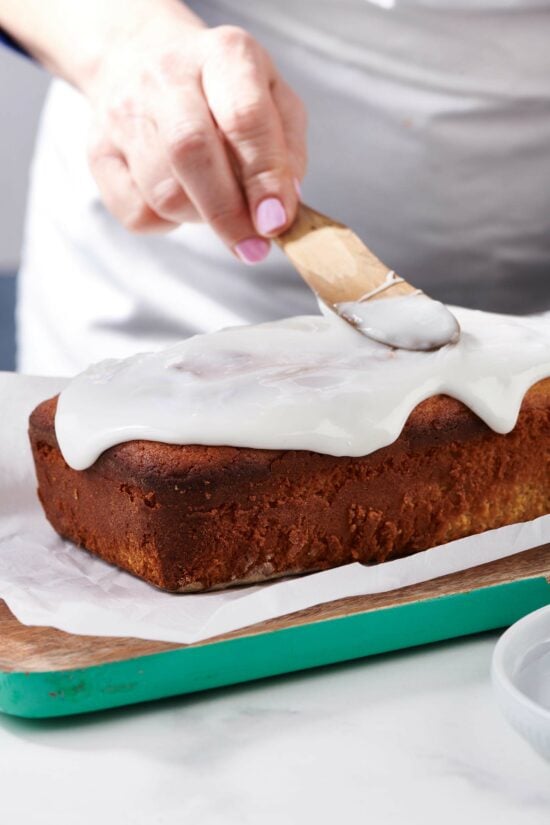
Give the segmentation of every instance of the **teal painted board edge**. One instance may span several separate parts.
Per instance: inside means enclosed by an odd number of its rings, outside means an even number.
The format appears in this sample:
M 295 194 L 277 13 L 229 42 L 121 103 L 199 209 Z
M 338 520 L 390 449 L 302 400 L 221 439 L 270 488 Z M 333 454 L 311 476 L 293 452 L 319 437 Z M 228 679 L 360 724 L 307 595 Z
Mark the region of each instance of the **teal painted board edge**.
M 263 633 L 194 646 L 81 669 L 43 672 L 1 672 L 0 677 L 0 712 L 30 718 L 47 718 L 95 711 L 234 684 L 363 657 L 507 626 L 528 613 L 550 602 L 550 583 L 542 576 L 479 589 L 285 628 Z

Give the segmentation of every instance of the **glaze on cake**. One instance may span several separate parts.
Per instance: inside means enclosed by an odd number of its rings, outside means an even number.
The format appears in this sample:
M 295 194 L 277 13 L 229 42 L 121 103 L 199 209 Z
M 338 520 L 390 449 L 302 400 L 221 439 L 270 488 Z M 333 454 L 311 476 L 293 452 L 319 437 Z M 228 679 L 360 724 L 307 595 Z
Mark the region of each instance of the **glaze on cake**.
M 460 310 L 461 342 L 434 353 L 397 353 L 380 344 L 366 342 L 353 330 L 334 333 L 327 319 L 297 319 L 259 326 L 252 334 L 231 330 L 192 339 L 162 354 L 102 364 L 74 380 L 59 398 L 41 403 L 30 418 L 30 435 L 42 503 L 49 521 L 62 536 L 159 587 L 176 592 L 196 591 L 320 570 L 354 561 L 374 563 L 420 551 L 458 538 L 550 513 L 550 332 L 544 319 L 516 319 Z M 296 340 L 311 341 L 301 351 Z

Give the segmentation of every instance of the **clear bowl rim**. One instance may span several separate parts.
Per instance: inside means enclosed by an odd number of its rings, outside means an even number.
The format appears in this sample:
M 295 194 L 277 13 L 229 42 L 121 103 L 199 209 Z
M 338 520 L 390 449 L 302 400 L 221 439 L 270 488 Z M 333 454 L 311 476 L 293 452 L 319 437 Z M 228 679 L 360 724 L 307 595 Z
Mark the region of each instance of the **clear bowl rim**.
M 516 686 L 504 663 L 504 658 L 511 649 L 513 651 L 525 629 L 533 625 L 536 626 L 550 615 L 550 605 L 546 605 L 528 614 L 507 628 L 498 641 L 493 652 L 491 667 L 491 674 L 493 682 L 500 688 L 505 690 L 514 701 L 538 717 L 544 719 L 550 727 L 550 709 L 543 706 L 531 698 Z M 524 655 L 531 648 L 523 649 Z M 550 643 L 550 629 L 547 639 Z

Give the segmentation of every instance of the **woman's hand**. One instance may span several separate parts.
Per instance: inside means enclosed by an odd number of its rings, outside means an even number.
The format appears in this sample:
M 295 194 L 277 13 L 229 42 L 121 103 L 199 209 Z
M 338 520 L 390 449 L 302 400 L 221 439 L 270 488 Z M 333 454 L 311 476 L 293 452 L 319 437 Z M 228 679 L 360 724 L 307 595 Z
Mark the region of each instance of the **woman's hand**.
M 114 39 L 82 86 L 91 101 L 95 120 L 89 154 L 90 166 L 108 210 L 126 227 L 135 232 L 168 231 L 183 222 L 201 220 L 209 223 L 226 244 L 243 260 L 251 264 L 264 258 L 269 250 L 269 237 L 278 234 L 292 222 L 298 202 L 298 181 L 304 176 L 306 161 L 306 118 L 303 104 L 278 73 L 263 47 L 243 30 L 229 26 L 208 29 L 185 8 L 162 3 L 157 6 L 159 13 Z

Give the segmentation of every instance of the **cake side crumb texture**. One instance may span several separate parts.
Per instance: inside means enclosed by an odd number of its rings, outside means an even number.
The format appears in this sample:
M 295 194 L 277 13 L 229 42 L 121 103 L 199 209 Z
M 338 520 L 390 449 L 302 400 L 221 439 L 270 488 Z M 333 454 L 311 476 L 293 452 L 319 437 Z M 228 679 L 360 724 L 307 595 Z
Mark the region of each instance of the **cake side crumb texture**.
M 550 512 L 550 379 L 545 379 L 527 392 L 515 430 L 505 436 L 495 433 L 461 403 L 442 395 L 424 401 L 412 412 L 399 439 L 387 447 L 361 458 L 337 457 L 310 452 L 167 444 L 137 440 L 109 448 L 88 470 L 74 471 L 64 462 L 55 435 L 56 398 L 41 403 L 31 415 L 29 432 L 38 480 L 38 494 L 50 523 L 61 536 L 159 587 L 171 591 L 196 591 L 326 569 L 355 561 L 374 563 L 408 555 L 452 540 L 516 522 L 529 520 Z

